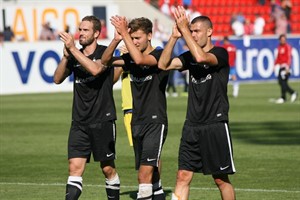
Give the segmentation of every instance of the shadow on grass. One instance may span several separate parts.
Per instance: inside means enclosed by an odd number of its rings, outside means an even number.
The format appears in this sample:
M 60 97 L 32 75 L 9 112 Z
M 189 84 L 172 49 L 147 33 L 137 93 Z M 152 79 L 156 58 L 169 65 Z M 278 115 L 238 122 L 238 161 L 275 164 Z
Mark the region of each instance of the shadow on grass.
M 240 140 L 247 143 L 267 145 L 300 145 L 300 122 L 291 122 L 244 122 L 231 122 L 230 127 L 233 140 L 234 139 Z
M 138 198 L 137 197 L 137 192 L 139 191 L 133 190 L 135 191 L 130 191 L 122 192 L 121 191 L 120 196 L 126 195 L 124 196 L 129 196 L 129 198 L 134 199 Z M 164 190 L 165 196 L 167 196 L 173 192 L 170 190 Z

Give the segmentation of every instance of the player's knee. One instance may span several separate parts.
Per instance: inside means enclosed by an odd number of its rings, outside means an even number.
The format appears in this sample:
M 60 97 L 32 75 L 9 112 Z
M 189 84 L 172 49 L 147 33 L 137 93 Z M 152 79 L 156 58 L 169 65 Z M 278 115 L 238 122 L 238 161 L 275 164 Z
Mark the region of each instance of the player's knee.
M 102 171 L 106 178 L 110 179 L 110 178 L 115 176 L 116 172 L 115 166 L 113 162 L 103 162 L 102 161 L 101 166 Z
M 138 179 L 139 183 L 152 183 L 152 179 L 154 170 L 154 167 L 152 166 L 141 165 L 138 173 Z
M 177 183 L 185 184 L 186 185 L 190 184 L 190 183 L 192 179 L 193 173 L 188 171 L 183 170 L 179 170 L 177 174 Z
M 223 187 L 221 186 L 227 183 L 230 183 L 228 176 L 229 175 L 216 175 L 214 176 L 213 176 L 215 184 L 219 187 Z
M 82 175 L 84 171 L 85 165 L 83 164 L 71 161 L 69 161 L 69 172 L 70 176 L 82 176 Z

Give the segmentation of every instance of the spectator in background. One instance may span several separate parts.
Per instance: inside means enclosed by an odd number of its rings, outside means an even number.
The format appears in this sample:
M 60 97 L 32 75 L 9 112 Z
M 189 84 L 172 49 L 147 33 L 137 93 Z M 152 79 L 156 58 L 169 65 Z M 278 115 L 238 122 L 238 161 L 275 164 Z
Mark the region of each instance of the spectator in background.
M 254 35 L 262 35 L 264 31 L 265 21 L 265 20 L 258 12 L 256 15 L 255 13 L 254 28 Z
M 3 33 L 4 41 L 13 41 L 15 37 L 15 35 L 10 26 L 6 26 Z
M 45 22 L 47 23 L 42 24 L 42 29 L 40 33 L 39 40 L 56 40 L 57 37 L 56 36 L 53 29 L 50 27 L 50 23 L 49 22 Z
M 104 19 L 100 19 L 101 25 L 101 33 L 99 39 L 106 39 L 107 37 L 107 30 L 106 21 Z
M 80 33 L 79 30 L 79 25 L 78 25 L 74 34 L 74 38 L 75 40 L 79 40 Z
M 288 21 L 284 13 L 281 13 L 279 17 L 276 19 L 275 24 L 275 34 L 277 35 L 286 34 L 288 31 Z
M 288 80 L 291 73 L 290 71 L 292 55 L 291 53 L 292 47 L 287 43 L 287 39 L 285 34 L 283 34 L 279 36 L 279 41 L 280 43 L 278 47 L 278 52 L 277 57 L 275 61 L 275 70 L 279 68 L 278 78 L 278 82 L 280 86 L 281 90 L 281 98 L 277 99 L 275 103 L 280 104 L 284 103 L 286 100 L 286 94 L 287 92 L 291 94 L 291 102 L 295 101 L 297 97 L 297 92 L 294 91 L 288 84 Z
M 240 11 L 236 16 L 236 20 L 240 21 L 241 23 L 245 23 L 246 18 L 245 17 Z
M 258 0 L 258 3 L 261 5 L 265 5 L 265 0 Z
M 283 10 L 288 20 L 290 20 L 290 17 L 292 9 L 292 4 L 291 0 L 282 0 L 281 3 L 281 7 Z
M 190 20 L 194 19 L 196 17 L 200 16 L 201 14 L 198 10 L 196 6 L 184 4 L 183 8 L 184 7 L 186 11 L 188 16 L 190 16 Z
M 232 18 L 232 22 L 231 27 L 234 33 L 234 35 L 238 36 L 239 37 L 243 36 L 245 32 L 244 28 L 244 24 L 241 21 L 237 20 L 237 16 L 235 14 Z
M 274 20 L 275 26 L 275 31 L 274 29 L 275 34 L 279 35 L 284 34 L 286 34 L 288 29 L 288 21 L 286 16 L 280 4 L 278 4 L 275 0 L 271 0 L 271 15 L 273 22 Z
M 162 13 L 168 16 L 171 16 L 171 12 L 169 2 L 169 0 L 164 0 L 164 3 L 161 5 L 160 10 Z
M 3 44 L 4 40 L 4 35 L 2 31 L 0 31 L 0 46 Z
M 290 33 L 292 30 L 291 23 L 290 18 L 291 20 L 292 3 L 291 0 L 282 0 L 281 3 L 281 7 L 285 14 L 287 19 L 288 23 L 287 33 Z
M 254 31 L 254 26 L 253 24 L 249 18 L 247 18 L 245 19 L 244 28 L 244 34 L 247 35 L 253 35 Z
M 192 5 L 192 0 L 182 0 L 184 6 L 185 5 L 189 7 Z
M 162 39 L 163 33 L 163 26 L 160 24 L 158 19 L 156 18 L 155 17 L 153 24 L 153 38 L 160 40 Z
M 276 12 L 276 8 L 281 8 L 281 5 L 276 1 L 278 0 L 272 0 L 270 1 L 271 11 L 271 15 L 273 16 Z

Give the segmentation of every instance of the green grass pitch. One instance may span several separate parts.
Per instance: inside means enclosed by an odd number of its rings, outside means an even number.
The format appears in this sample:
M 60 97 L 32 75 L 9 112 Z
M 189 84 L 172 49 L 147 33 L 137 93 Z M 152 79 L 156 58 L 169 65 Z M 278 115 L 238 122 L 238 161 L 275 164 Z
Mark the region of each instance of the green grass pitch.
M 242 200 L 254 199 L 265 200 L 300 199 L 300 104 L 299 97 L 295 103 L 288 102 L 280 105 L 273 103 L 272 99 L 279 97 L 280 90 L 276 82 L 249 84 L 241 84 L 239 98 L 229 97 L 230 103 L 230 126 L 233 140 L 234 156 L 237 173 L 230 177 L 236 191 L 237 199 Z M 72 93 L 51 93 L 47 94 L 33 94 L 0 96 L 0 200 L 43 200 L 64 199 L 66 181 L 68 174 L 67 147 L 67 140 L 71 117 Z M 168 136 L 162 154 L 163 169 L 162 174 L 162 183 L 169 200 L 175 184 L 178 148 L 182 126 L 185 117 L 187 97 L 168 97 L 168 115 L 169 119 Z M 116 164 L 121 180 L 121 200 L 135 199 L 137 188 L 137 174 L 134 168 L 134 162 L 133 149 L 129 147 L 123 124 L 120 90 L 115 90 L 114 94 L 118 113 L 117 128 L 117 157 Z M 106 199 L 103 176 L 97 163 L 92 162 L 87 165 L 84 177 L 84 186 L 80 200 Z M 190 200 L 209 199 L 220 199 L 220 195 L 211 177 L 200 174 L 195 174 L 191 187 Z M 300 93 L 300 81 L 294 81 L 290 84 Z M 229 84 L 229 95 L 233 88 Z

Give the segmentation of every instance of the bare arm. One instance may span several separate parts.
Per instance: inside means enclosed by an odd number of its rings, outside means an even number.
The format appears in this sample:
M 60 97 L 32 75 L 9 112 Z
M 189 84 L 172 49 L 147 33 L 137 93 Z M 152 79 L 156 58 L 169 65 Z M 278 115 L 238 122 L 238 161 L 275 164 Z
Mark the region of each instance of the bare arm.
M 171 36 L 168 41 L 162 53 L 158 63 L 158 67 L 163 70 L 180 69 L 182 68 L 182 63 L 179 58 L 175 58 L 171 59 L 172 52 L 175 45 L 179 37 L 181 37 L 181 35 L 176 26 L 176 23 L 173 27 L 173 31 Z
M 104 65 L 111 66 L 111 65 L 118 66 L 123 66 L 125 64 L 123 60 L 123 59 L 118 58 L 114 57 L 113 58 L 113 54 L 115 50 L 119 44 L 122 40 L 122 39 L 121 35 L 118 34 L 116 30 L 115 29 L 115 34 L 113 39 L 106 49 L 102 55 L 102 56 L 101 60 Z
M 102 64 L 101 60 L 99 59 L 98 59 L 95 61 L 91 60 L 80 51 L 76 48 L 73 37 L 69 33 L 63 32 L 64 33 L 60 33 L 60 39 L 64 42 L 66 47 L 68 50 L 83 67 L 94 76 L 95 76 L 101 73 L 106 70 L 106 66 Z M 97 43 L 92 44 L 96 46 L 93 46 L 96 48 Z
M 64 55 L 57 67 L 54 74 L 54 78 L 53 79 L 54 83 L 59 84 L 61 84 L 66 78 L 67 77 L 69 76 L 70 72 L 70 71 L 67 67 L 68 60 L 69 54 L 66 49 L 65 47 L 64 50 Z
M 115 67 L 114 70 L 114 78 L 113 83 L 115 84 L 119 79 L 123 71 L 123 68 L 121 67 Z

